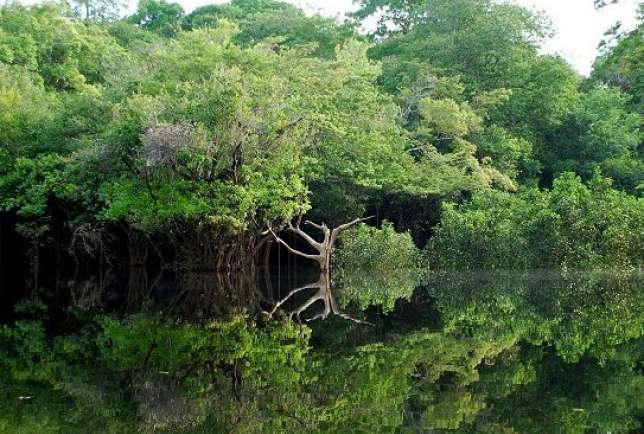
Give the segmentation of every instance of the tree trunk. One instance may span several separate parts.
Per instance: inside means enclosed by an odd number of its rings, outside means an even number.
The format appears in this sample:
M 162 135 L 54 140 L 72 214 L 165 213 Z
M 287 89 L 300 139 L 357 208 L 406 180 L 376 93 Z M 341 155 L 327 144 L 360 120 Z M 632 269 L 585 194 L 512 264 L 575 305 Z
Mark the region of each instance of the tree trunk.
M 330 230 L 326 224 L 317 224 L 307 220 L 305 224 L 314 227 L 324 234 L 324 240 L 318 241 L 309 235 L 300 228 L 302 217 L 300 214 L 294 226 L 292 222 L 288 222 L 288 230 L 296 234 L 310 245 L 317 253 L 313 254 L 307 254 L 293 248 L 281 238 L 269 227 L 269 231 L 278 243 L 282 245 L 290 252 L 295 255 L 316 261 L 319 265 L 321 272 L 326 273 L 330 272 L 332 253 L 340 233 L 349 228 L 373 217 L 359 218 Z

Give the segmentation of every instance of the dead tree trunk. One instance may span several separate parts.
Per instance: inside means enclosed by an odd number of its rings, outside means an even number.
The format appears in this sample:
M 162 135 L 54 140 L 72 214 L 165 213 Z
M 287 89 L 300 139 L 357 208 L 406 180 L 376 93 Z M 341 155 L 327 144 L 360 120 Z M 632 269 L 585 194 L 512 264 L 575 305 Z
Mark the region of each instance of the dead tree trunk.
M 368 220 L 373 217 L 361 218 L 357 218 L 352 221 L 339 226 L 331 230 L 326 224 L 317 224 L 308 220 L 304 223 L 313 227 L 323 233 L 324 237 L 323 241 L 318 241 L 312 237 L 300 228 L 302 216 L 300 214 L 294 226 L 292 222 L 288 222 L 288 230 L 296 234 L 310 245 L 318 253 L 312 254 L 307 254 L 293 248 L 275 233 L 272 228 L 268 229 L 278 243 L 284 246 L 290 252 L 295 255 L 316 261 L 319 265 L 321 272 L 329 272 L 331 268 L 331 255 L 338 237 L 341 232 L 361 222 Z

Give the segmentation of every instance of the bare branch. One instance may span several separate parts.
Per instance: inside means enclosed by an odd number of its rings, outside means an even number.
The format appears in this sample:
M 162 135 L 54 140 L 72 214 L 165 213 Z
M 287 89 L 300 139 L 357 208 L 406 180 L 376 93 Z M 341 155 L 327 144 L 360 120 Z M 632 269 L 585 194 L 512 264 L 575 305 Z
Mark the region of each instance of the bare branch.
M 334 229 L 333 230 L 331 237 L 331 246 L 333 246 L 337 238 L 340 233 L 341 232 L 361 222 L 362 222 L 366 221 L 375 217 L 376 216 L 368 216 L 370 217 L 362 218 L 357 218 L 352 221 L 339 226 Z
M 299 251 L 293 248 L 287 243 L 275 234 L 275 233 L 270 227 L 269 229 L 270 233 L 271 233 L 277 242 L 281 244 L 288 250 L 292 253 L 299 256 L 318 261 L 319 259 L 319 255 L 317 255 L 307 254 Z
M 361 320 L 353 317 L 345 313 L 336 313 L 336 315 L 342 318 L 359 324 L 366 325 L 374 327 L 374 324 L 367 321 Z
M 300 224 L 299 219 L 295 227 L 289 221 L 289 230 L 295 233 L 305 240 L 317 250 L 321 252 L 323 248 L 321 244 L 305 232 L 300 229 Z
M 328 289 L 320 286 L 318 292 L 309 298 L 306 302 L 301 305 L 294 311 L 290 313 L 291 318 L 295 314 L 299 318 L 301 313 L 302 313 L 306 310 L 312 305 L 319 301 L 324 301 L 326 316 L 330 310 L 327 299 L 328 293 Z
M 284 304 L 291 297 L 297 293 L 303 290 L 316 287 L 314 286 L 315 284 L 309 284 L 294 289 L 285 297 L 276 304 L 269 314 L 269 317 L 272 317 L 276 310 Z
M 311 322 L 315 321 L 319 319 L 326 319 L 328 316 L 328 309 L 325 309 L 324 311 L 310 318 L 305 320 L 307 322 Z
M 313 222 L 309 220 L 306 220 L 305 223 L 307 225 L 313 226 L 315 228 L 321 231 L 324 231 L 326 227 L 325 225 L 320 225 Z
M 344 319 L 352 321 L 356 323 L 365 325 L 374 326 L 373 324 L 367 321 L 361 320 L 341 311 L 334 297 L 331 294 L 330 301 L 330 307 L 332 312 L 336 315 Z
M 289 292 L 287 296 L 278 302 L 270 312 L 263 311 L 270 319 L 277 310 L 282 306 L 295 294 L 305 289 L 311 289 L 316 288 L 319 290 L 294 310 L 289 312 L 288 315 L 291 319 L 295 316 L 300 322 L 300 316 L 318 301 L 322 301 L 324 306 L 323 311 L 305 320 L 307 322 L 311 322 L 320 319 L 326 319 L 331 314 L 336 315 L 346 320 L 349 320 L 358 324 L 373 326 L 373 323 L 358 319 L 348 314 L 341 311 L 336 301 L 332 291 L 329 285 L 328 275 L 321 274 L 318 281 L 296 288 Z

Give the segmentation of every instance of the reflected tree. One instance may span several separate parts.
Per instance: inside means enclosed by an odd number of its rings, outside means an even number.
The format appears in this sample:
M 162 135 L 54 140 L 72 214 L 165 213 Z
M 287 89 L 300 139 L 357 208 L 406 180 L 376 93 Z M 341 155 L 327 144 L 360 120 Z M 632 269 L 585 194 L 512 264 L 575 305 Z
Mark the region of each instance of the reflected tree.
M 287 316 L 292 320 L 294 316 L 300 323 L 301 319 L 301 315 L 319 301 L 323 302 L 323 311 L 305 320 L 307 322 L 314 321 L 320 319 L 326 319 L 332 314 L 341 318 L 347 320 L 360 324 L 369 325 L 374 325 L 367 321 L 358 319 L 351 315 L 342 311 L 338 305 L 330 285 L 328 273 L 321 272 L 317 281 L 303 285 L 292 290 L 283 298 L 276 303 L 270 312 L 265 312 L 268 318 L 272 318 L 279 309 L 297 294 L 309 289 L 317 289 L 315 293 L 303 302 L 298 304 L 295 309 L 287 312 Z

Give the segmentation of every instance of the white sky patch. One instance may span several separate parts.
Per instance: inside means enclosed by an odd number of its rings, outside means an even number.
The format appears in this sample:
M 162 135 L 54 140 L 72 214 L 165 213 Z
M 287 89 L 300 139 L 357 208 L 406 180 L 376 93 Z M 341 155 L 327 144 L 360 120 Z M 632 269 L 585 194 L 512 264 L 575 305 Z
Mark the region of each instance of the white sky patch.
M 608 6 L 598 11 L 594 8 L 592 0 L 515 0 L 515 2 L 530 9 L 542 11 L 551 19 L 556 32 L 555 36 L 544 44 L 543 51 L 547 53 L 559 54 L 584 75 L 589 75 L 593 62 L 598 53 L 597 48 L 604 37 L 604 33 L 620 20 L 624 30 L 633 30 L 637 24 L 636 11 L 640 0 L 623 0 L 618 4 Z

